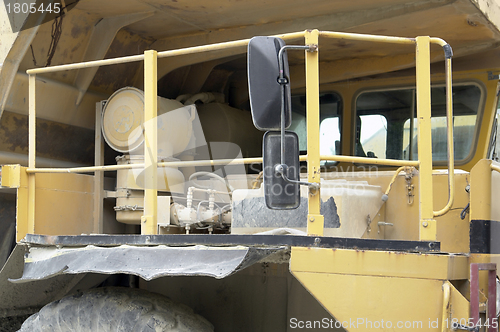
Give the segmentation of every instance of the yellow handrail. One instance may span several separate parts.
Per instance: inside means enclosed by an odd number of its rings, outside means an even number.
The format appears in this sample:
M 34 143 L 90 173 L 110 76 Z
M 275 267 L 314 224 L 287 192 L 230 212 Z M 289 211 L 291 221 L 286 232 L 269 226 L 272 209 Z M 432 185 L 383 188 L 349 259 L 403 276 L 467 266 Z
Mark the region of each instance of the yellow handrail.
M 500 166 L 491 164 L 490 166 L 492 170 L 499 172 L 500 172 Z
M 146 61 L 149 53 L 154 53 L 156 59 L 220 50 L 241 48 L 241 53 L 246 52 L 243 48 L 248 44 L 249 39 L 233 41 L 161 52 L 148 51 L 144 54 L 111 59 L 93 61 L 26 70 L 29 76 L 29 169 L 29 209 L 28 216 L 30 231 L 34 231 L 34 196 L 35 180 L 34 173 L 82 173 L 124 169 L 145 168 L 150 177 L 154 173 L 148 165 L 163 167 L 180 167 L 210 165 L 231 165 L 263 162 L 261 158 L 253 158 L 200 161 L 159 162 L 154 154 L 142 164 L 83 167 L 58 169 L 54 168 L 41 169 L 36 167 L 35 161 L 36 81 L 36 75 L 46 73 L 142 61 L 148 62 L 150 67 L 157 61 Z M 319 182 L 320 174 L 319 160 L 393 166 L 410 166 L 419 167 L 420 171 L 421 191 L 432 192 L 432 153 L 430 148 L 419 149 L 419 161 L 381 159 L 347 156 L 324 156 L 319 154 L 319 128 L 314 122 L 319 119 L 319 110 L 317 96 L 319 89 L 319 66 L 318 47 L 311 52 L 306 52 L 306 81 L 308 129 L 307 133 L 308 149 L 308 156 L 301 156 L 300 160 L 307 160 L 308 166 L 309 182 Z M 304 38 L 306 44 L 318 44 L 318 37 L 355 40 L 360 41 L 413 45 L 417 47 L 417 96 L 419 99 L 418 87 L 430 89 L 430 65 L 428 53 L 428 43 L 435 43 L 445 47 L 446 43 L 443 39 L 426 37 L 409 38 L 311 30 L 307 31 L 276 35 L 286 40 Z M 420 216 L 421 222 L 446 213 L 453 204 L 454 192 L 453 143 L 451 81 L 451 58 L 446 58 L 446 77 L 448 132 L 449 199 L 447 205 L 442 210 L 432 211 L 432 194 L 420 202 Z M 310 234 L 322 234 L 323 230 L 319 210 L 319 194 L 310 193 L 309 198 L 309 219 L 308 224 L 311 228 Z M 429 104 L 423 107 L 427 121 L 425 130 L 419 130 L 418 141 L 424 140 L 430 147 L 430 91 L 429 95 L 418 101 L 417 105 Z M 155 90 L 148 81 L 153 82 L 156 75 L 156 66 L 154 70 L 145 71 L 145 100 L 156 100 Z M 145 137 L 157 140 L 149 125 L 145 130 Z M 435 229 L 424 236 L 420 239 L 435 239 Z M 419 54 L 418 43 L 425 48 L 423 57 Z M 146 146 L 154 147 L 156 142 L 150 142 Z M 155 108 L 154 105 L 146 105 L 146 108 Z M 155 218 L 156 210 L 150 213 Z M 313 220 L 317 222 L 312 227 Z
M 448 186 L 449 198 L 447 203 L 445 207 L 438 211 L 433 211 L 434 217 L 441 216 L 448 212 L 452 206 L 454 201 L 455 188 L 454 165 L 454 155 L 453 132 L 453 112 L 452 89 L 452 81 L 451 58 L 446 58 L 446 104 L 447 126 L 447 146 L 448 168 Z

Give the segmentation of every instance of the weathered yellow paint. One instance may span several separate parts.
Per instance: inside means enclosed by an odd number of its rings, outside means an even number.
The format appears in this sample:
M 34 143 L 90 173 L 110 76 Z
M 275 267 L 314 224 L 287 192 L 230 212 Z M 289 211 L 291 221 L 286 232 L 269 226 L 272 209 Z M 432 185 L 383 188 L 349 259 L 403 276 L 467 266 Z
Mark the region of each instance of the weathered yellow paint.
M 348 322 L 344 326 L 347 331 L 361 331 L 390 330 L 398 327 L 399 321 L 404 324 L 398 328 L 413 331 L 441 331 L 443 317 L 462 319 L 468 319 L 468 301 L 449 283 L 448 279 L 467 279 L 468 261 L 467 256 L 427 255 L 404 253 L 348 250 L 342 249 L 300 248 L 293 247 L 291 256 L 290 271 L 315 298 L 340 322 Z M 445 306 L 443 288 L 445 284 L 450 290 L 450 305 L 449 312 L 442 312 Z M 383 320 L 386 324 L 381 326 Z
M 141 219 L 141 234 L 157 234 L 157 169 L 158 165 L 157 150 L 157 52 L 153 50 L 144 52 L 144 80 L 145 84 L 144 97 L 144 105 L 145 111 L 144 116 L 145 144 L 144 148 L 145 164 L 145 170 L 144 181 L 145 185 L 144 208 L 144 215 Z
M 34 231 L 29 233 L 51 235 L 71 235 L 92 234 L 94 229 L 93 216 L 94 181 L 93 176 L 76 174 L 36 174 L 37 179 L 36 184 L 36 198 L 37 196 L 35 220 L 36 220 Z
M 491 160 L 484 159 L 479 161 L 471 170 L 470 210 L 470 214 L 471 220 L 491 220 L 491 213 L 492 207 L 491 192 L 493 188 L 492 183 L 492 179 Z
M 22 240 L 28 233 L 52 235 L 72 235 L 89 234 L 93 232 L 93 177 L 88 175 L 70 174 L 31 174 L 37 178 L 35 192 L 37 199 L 35 213 L 36 224 L 30 225 L 28 215 L 28 206 L 30 205 L 28 188 L 29 176 L 26 172 L 27 168 L 16 165 L 3 165 L 2 170 L 2 185 L 12 188 L 17 188 L 16 219 L 16 242 Z
M 347 331 L 388 331 L 390 327 L 408 331 L 441 331 L 443 299 L 442 289 L 443 280 L 419 279 L 357 275 L 329 274 L 309 272 L 291 272 L 302 284 L 338 321 L 342 322 Z M 459 292 L 455 290 L 452 296 L 452 314 L 450 320 L 454 318 L 468 320 L 468 303 Z
M 19 165 L 2 165 L 2 186 L 4 186 L 17 189 L 16 208 L 16 241 L 18 242 L 25 237 L 25 235 L 29 232 L 28 221 L 28 175 L 26 172 L 26 167 L 22 167 Z
M 307 163 L 308 179 L 309 183 L 320 183 L 320 177 L 319 122 L 319 48 L 315 51 L 305 51 L 306 63 L 306 100 L 307 106 L 306 110 L 307 126 L 307 149 L 308 159 Z M 307 231 L 308 235 L 317 235 L 322 236 L 324 227 L 324 219 L 320 212 L 321 197 L 318 191 L 309 193 Z M 305 32 L 305 44 L 318 47 L 319 30 L 315 30 L 309 31 Z
M 419 240 L 436 240 L 436 225 L 433 216 L 432 177 L 432 153 L 431 130 L 431 92 L 430 85 L 431 81 L 430 76 L 430 37 L 416 37 L 416 83 L 417 105 L 418 131 L 418 157 L 420 162 L 419 171 L 419 179 L 420 189 L 418 194 L 420 207 L 419 212 L 419 217 L 420 223 L 419 234 Z
M 29 130 L 28 137 L 28 165 L 31 169 L 36 167 L 36 75 L 29 75 L 29 121 L 28 126 Z M 28 177 L 28 226 L 27 233 L 35 233 L 35 227 L 35 174 L 29 174 Z
M 335 249 L 303 248 L 293 247 L 290 267 L 291 271 L 344 274 L 353 275 L 385 276 L 405 278 L 448 280 L 468 279 L 468 257 L 464 255 L 448 255 L 426 254 L 380 251 L 365 251 L 349 249 Z
M 3 165 L 1 168 L 1 186 L 11 188 L 18 188 L 20 187 L 21 175 L 21 166 L 19 165 Z

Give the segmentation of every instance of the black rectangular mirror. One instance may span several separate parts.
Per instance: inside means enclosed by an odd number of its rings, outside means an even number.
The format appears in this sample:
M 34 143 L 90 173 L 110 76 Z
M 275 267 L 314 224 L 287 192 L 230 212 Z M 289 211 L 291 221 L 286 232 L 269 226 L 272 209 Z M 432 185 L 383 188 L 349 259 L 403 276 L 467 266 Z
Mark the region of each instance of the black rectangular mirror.
M 281 210 L 286 209 L 294 209 L 300 206 L 300 188 L 298 183 L 291 183 L 287 181 L 275 172 L 275 167 L 281 164 L 281 139 L 280 132 L 273 132 L 269 131 L 264 134 L 263 149 L 263 162 L 264 174 L 263 172 L 265 201 L 268 208 Z M 292 132 L 285 132 L 285 164 L 288 165 L 286 174 L 288 178 L 293 181 L 299 181 L 300 174 L 299 153 L 299 145 L 297 133 Z
M 285 128 L 289 127 L 291 123 L 291 103 L 290 84 L 283 84 L 285 90 L 283 99 L 282 92 L 282 85 L 277 81 L 280 74 L 278 56 L 280 49 L 286 45 L 282 39 L 274 37 L 263 37 L 259 36 L 251 39 L 248 45 L 248 76 L 249 94 L 252 117 L 255 127 L 261 130 L 280 130 L 281 126 L 281 114 L 282 100 L 284 100 L 285 116 Z M 288 81 L 289 77 L 289 72 L 288 61 L 286 52 L 283 52 L 283 75 Z

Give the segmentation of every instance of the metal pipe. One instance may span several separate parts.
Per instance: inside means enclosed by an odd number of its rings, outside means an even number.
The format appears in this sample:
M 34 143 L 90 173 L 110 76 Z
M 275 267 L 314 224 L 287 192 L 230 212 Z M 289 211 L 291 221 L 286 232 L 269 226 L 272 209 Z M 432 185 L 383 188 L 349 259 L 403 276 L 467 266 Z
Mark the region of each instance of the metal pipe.
M 384 159 L 361 157 L 350 156 L 336 155 L 321 155 L 320 159 L 324 161 L 330 161 L 347 162 L 365 164 L 381 165 L 390 166 L 410 166 L 419 167 L 419 161 L 415 160 L 404 160 Z
M 80 69 L 96 67 L 108 65 L 120 64 L 133 62 L 144 61 L 144 54 L 139 55 L 129 56 L 117 58 L 84 62 L 48 67 L 31 69 L 27 70 L 27 74 L 38 74 Z M 208 45 L 183 48 L 183 49 L 158 52 L 158 58 L 162 58 L 192 54 L 211 51 L 215 51 L 246 46 L 250 39 L 243 39 L 234 41 L 218 43 Z M 294 33 L 282 34 L 274 36 L 285 40 L 290 39 L 296 39 L 304 36 L 304 32 L 296 32 Z
M 142 169 L 146 165 L 143 163 L 136 164 L 114 165 L 85 167 L 63 168 L 29 168 L 25 171 L 28 173 L 90 173 L 102 171 L 114 171 L 128 169 Z M 257 163 L 262 163 L 263 159 L 261 158 L 243 158 L 239 159 L 225 159 L 213 160 L 187 161 L 165 162 L 159 162 L 157 167 L 186 167 L 199 166 L 238 165 Z M 299 158 L 302 162 L 306 160 L 306 156 L 302 156 Z
M 449 44 L 444 40 L 440 38 L 435 37 L 431 37 L 430 39 L 430 43 L 438 44 L 439 46 L 444 47 Z
M 98 60 L 85 62 L 62 65 L 40 68 L 30 69 L 25 72 L 30 75 L 35 74 L 39 74 L 57 72 L 69 70 L 73 70 L 80 69 L 98 67 L 108 65 L 120 64 L 140 61 L 144 61 L 144 54 L 129 56 L 102 60 Z
M 90 173 L 102 171 L 114 171 L 128 169 L 137 169 L 144 168 L 144 163 L 139 164 L 114 165 L 65 168 L 29 168 L 25 171 L 30 174 L 31 173 Z M 240 165 L 256 163 L 262 163 L 263 160 L 260 156 L 255 158 L 228 159 L 212 160 L 179 161 L 171 162 L 159 162 L 157 167 L 186 167 L 199 166 Z M 371 164 L 391 166 L 419 166 L 419 162 L 415 161 L 384 159 L 369 158 L 361 157 L 344 156 L 338 155 L 334 156 L 326 155 L 321 155 L 319 160 L 326 161 L 351 162 L 354 163 Z M 299 156 L 299 161 L 307 161 L 307 156 L 303 155 Z
M 28 134 L 29 138 L 28 157 L 28 165 L 31 169 L 36 167 L 36 75 L 29 75 L 29 121 L 28 128 L 29 132 Z M 33 234 L 35 233 L 35 184 L 35 174 L 28 174 L 28 204 L 27 227 L 26 232 Z
M 449 315 L 450 303 L 450 286 L 447 280 L 443 285 L 443 306 L 442 310 L 441 331 L 445 332 L 449 330 L 448 326 L 444 323 L 446 322 Z
M 278 53 L 279 73 L 279 78 L 278 82 L 281 88 L 281 109 L 280 120 L 281 118 L 280 127 L 281 151 L 280 161 L 282 166 L 286 164 L 285 157 L 285 146 L 286 108 L 285 110 L 286 102 L 286 96 L 285 89 L 286 91 L 286 86 L 289 82 L 288 77 L 284 77 L 284 57 L 285 51 L 289 49 L 294 50 L 306 50 L 310 49 L 310 46 L 297 45 L 285 45 L 280 49 Z
M 499 172 L 500 172 L 500 166 L 491 164 L 490 166 L 492 170 Z
M 434 217 L 442 216 L 450 210 L 453 204 L 454 200 L 455 188 L 454 165 L 453 121 L 453 112 L 452 89 L 451 58 L 446 58 L 446 103 L 447 125 L 447 148 L 448 160 L 448 182 L 449 198 L 447 203 L 445 207 L 438 211 L 433 211 Z
M 330 38 L 352 40 L 374 42 L 390 43 L 399 44 L 409 44 L 414 45 L 416 42 L 415 38 L 397 37 L 385 36 L 365 34 L 357 34 L 351 33 L 335 32 L 321 31 L 319 36 Z
M 388 196 L 389 193 L 392 187 L 392 186 L 396 180 L 396 179 L 400 172 L 404 170 L 407 166 L 402 166 L 397 169 L 390 182 L 385 192 L 385 196 Z

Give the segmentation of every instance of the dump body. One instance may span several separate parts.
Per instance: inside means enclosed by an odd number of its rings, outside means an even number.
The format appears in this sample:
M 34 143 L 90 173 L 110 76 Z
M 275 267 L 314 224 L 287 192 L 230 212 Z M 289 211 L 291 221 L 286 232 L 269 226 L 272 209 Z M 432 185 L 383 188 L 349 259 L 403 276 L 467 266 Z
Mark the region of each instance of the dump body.
M 362 1 L 222 2 L 108 1 L 84 0 L 62 7 L 61 15 L 14 13 L 6 5 L 0 9 L 2 36 L 0 52 L 0 163 L 2 167 L 0 238 L 0 318 L 27 315 L 68 294 L 104 286 L 125 286 L 161 293 L 193 308 L 221 331 L 289 331 L 299 329 L 367 331 L 401 328 L 412 330 L 447 331 L 454 321 L 467 326 L 476 304 L 484 322 L 486 296 L 469 303 L 469 271 L 471 263 L 500 263 L 498 247 L 500 212 L 496 206 L 500 166 L 494 159 L 499 75 L 500 6 L 493 1 Z M 279 36 L 289 45 L 307 45 L 307 51 L 288 51 L 293 131 L 299 138 L 301 181 L 320 185 L 319 192 L 302 185 L 298 209 L 272 210 L 265 204 L 262 135 L 252 124 L 247 68 L 247 44 L 252 36 Z M 487 277 L 481 271 L 478 292 L 488 293 Z

